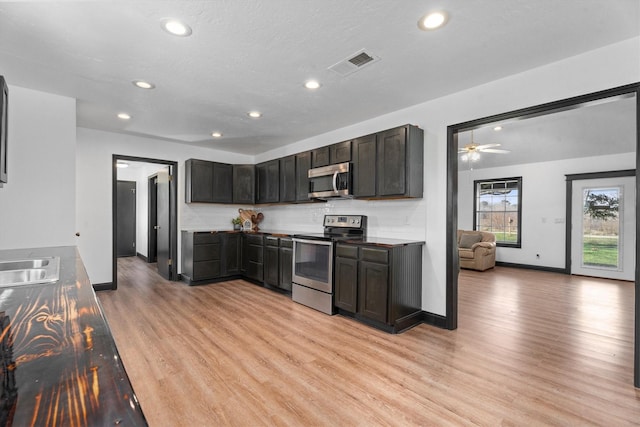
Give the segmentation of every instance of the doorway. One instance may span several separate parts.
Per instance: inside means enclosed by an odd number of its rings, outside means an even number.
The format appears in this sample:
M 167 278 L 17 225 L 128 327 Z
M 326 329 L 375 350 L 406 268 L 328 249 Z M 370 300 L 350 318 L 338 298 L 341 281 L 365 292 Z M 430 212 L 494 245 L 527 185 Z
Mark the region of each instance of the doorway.
M 571 180 L 571 252 L 570 270 L 571 274 L 630 281 L 634 281 L 635 265 L 635 176 L 624 176 L 613 178 Z
M 156 262 L 158 273 L 167 280 L 177 280 L 176 262 L 177 250 L 177 162 L 163 160 L 117 155 L 113 155 L 113 162 L 113 249 L 112 270 L 113 280 L 111 289 L 117 289 L 118 266 L 117 259 L 118 250 L 117 246 L 120 229 L 126 226 L 118 216 L 121 206 L 121 201 L 117 198 L 118 177 L 126 176 L 137 183 L 137 225 L 136 229 L 137 241 L 137 251 L 129 256 L 138 256 L 148 262 Z M 130 166 L 122 169 L 117 166 Z M 149 234 L 150 229 L 155 231 Z
M 640 164 L 640 133 L 637 129 L 640 125 L 640 83 L 634 83 L 629 85 L 523 109 L 449 126 L 447 130 L 447 200 L 446 207 L 447 215 L 446 238 L 446 313 L 444 321 L 444 326 L 449 329 L 456 329 L 458 316 L 458 278 L 459 266 L 456 235 L 458 227 L 458 162 L 459 152 L 458 133 L 497 123 L 511 121 L 545 115 L 555 112 L 578 108 L 582 106 L 606 101 L 612 97 L 631 98 L 633 107 L 632 121 L 631 125 L 635 136 L 631 138 L 635 149 L 634 159 L 636 164 Z M 634 347 L 634 385 L 640 388 L 640 317 L 638 313 L 640 306 L 640 292 L 635 292 L 635 305 L 636 309 Z M 636 225 L 640 218 L 637 204 L 639 187 L 638 182 L 639 178 L 636 174 L 635 181 L 635 200 L 633 208 Z M 637 288 L 640 278 L 640 272 L 635 271 L 633 279 Z M 638 245 L 639 239 L 637 226 L 635 236 L 635 253 L 638 253 Z M 569 243 L 571 234 L 569 228 L 570 221 L 566 221 L 567 227 L 565 234 Z M 570 251 L 571 244 L 566 244 L 566 253 Z M 565 265 L 565 270 L 569 273 L 568 266 L 568 259 Z M 570 200 L 565 203 L 570 207 Z M 569 208 L 565 212 L 572 212 Z

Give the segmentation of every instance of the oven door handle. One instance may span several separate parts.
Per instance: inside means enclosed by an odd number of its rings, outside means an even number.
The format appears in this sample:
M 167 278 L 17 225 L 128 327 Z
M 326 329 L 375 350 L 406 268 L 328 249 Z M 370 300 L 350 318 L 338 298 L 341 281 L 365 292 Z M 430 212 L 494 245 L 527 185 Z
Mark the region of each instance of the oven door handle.
M 312 244 L 317 245 L 331 246 L 332 242 L 331 241 L 313 240 L 302 239 L 296 238 L 292 238 L 293 242 L 302 243 Z
M 333 175 L 333 188 L 334 192 L 338 193 L 337 183 L 338 171 L 335 171 Z

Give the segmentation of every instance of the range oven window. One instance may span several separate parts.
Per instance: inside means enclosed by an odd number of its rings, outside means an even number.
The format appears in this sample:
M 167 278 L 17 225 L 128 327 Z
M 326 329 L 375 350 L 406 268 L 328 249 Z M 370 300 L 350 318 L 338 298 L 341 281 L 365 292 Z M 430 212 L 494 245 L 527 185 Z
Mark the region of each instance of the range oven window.
M 332 270 L 333 246 L 331 242 L 296 239 L 294 241 L 294 263 L 293 268 L 294 282 L 316 289 L 328 292 L 332 292 Z

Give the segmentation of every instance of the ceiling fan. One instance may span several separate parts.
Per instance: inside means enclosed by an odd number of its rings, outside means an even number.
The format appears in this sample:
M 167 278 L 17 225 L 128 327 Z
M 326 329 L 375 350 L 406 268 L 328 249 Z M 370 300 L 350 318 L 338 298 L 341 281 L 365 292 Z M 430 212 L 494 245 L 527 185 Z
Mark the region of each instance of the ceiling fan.
M 471 142 L 458 150 L 458 154 L 462 154 L 461 159 L 463 161 L 476 161 L 480 159 L 480 153 L 505 154 L 511 152 L 508 150 L 500 149 L 496 148 L 502 145 L 498 143 L 483 144 L 481 145 L 474 142 L 473 135 L 473 131 L 471 131 Z

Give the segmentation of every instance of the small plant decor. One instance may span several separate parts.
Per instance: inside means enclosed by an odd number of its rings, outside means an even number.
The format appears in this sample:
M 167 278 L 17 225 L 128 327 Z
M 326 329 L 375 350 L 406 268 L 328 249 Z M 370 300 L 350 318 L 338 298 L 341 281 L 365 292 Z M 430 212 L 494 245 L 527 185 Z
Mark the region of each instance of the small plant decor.
M 232 219 L 231 221 L 234 227 L 234 230 L 239 230 L 241 227 L 242 223 L 242 219 L 238 216 L 238 217 Z

